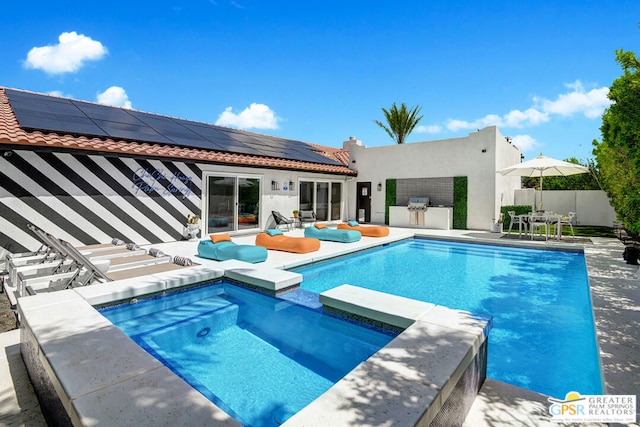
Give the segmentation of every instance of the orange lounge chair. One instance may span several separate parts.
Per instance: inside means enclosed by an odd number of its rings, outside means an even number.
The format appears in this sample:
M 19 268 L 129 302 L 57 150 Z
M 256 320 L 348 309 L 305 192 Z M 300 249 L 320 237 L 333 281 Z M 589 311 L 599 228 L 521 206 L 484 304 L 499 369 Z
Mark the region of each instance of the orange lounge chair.
M 320 240 L 316 238 L 298 237 L 285 236 L 279 229 L 279 234 L 274 230 L 267 230 L 269 231 L 257 235 L 255 244 L 269 249 L 295 253 L 306 253 L 319 250 L 320 246 Z
M 337 225 L 337 229 L 354 230 L 359 231 L 363 236 L 372 237 L 383 237 L 389 235 L 389 228 L 382 226 L 363 226 L 358 224 L 354 225 L 350 225 L 350 223 L 341 223 Z

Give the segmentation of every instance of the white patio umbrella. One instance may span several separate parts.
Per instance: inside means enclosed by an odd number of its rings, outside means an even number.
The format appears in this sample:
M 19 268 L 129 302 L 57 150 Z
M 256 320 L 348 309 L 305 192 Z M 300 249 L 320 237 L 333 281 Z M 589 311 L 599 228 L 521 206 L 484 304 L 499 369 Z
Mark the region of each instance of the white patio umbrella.
M 565 176 L 577 174 L 588 173 L 589 169 L 584 166 L 559 160 L 545 156 L 541 153 L 538 157 L 497 171 L 504 176 L 511 176 L 540 177 L 540 205 L 539 209 L 542 209 L 542 181 L 544 176 Z

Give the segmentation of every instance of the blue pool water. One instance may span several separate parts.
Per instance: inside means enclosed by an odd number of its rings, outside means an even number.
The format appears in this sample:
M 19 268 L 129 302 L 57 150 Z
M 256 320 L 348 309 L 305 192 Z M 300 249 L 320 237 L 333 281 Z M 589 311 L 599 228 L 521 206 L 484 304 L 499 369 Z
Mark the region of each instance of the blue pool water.
M 494 317 L 489 339 L 488 377 L 558 398 L 573 390 L 583 394 L 601 394 L 602 390 L 598 355 L 584 255 L 581 253 L 414 239 L 331 261 L 295 270 L 303 275 L 302 289 L 318 293 L 345 283 Z
M 355 367 L 393 339 L 393 335 L 369 328 L 285 301 L 225 283 L 220 283 L 174 294 L 101 310 L 102 314 L 145 349 L 242 424 L 249 426 L 274 426 L 279 425 L 323 393 Z

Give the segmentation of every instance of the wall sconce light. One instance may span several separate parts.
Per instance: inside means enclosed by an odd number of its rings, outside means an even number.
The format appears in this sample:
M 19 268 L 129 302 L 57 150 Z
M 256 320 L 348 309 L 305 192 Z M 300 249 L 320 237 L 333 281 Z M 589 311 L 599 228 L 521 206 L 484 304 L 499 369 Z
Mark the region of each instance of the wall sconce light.
M 377 189 L 378 191 L 382 191 L 382 184 L 380 183 L 377 184 Z

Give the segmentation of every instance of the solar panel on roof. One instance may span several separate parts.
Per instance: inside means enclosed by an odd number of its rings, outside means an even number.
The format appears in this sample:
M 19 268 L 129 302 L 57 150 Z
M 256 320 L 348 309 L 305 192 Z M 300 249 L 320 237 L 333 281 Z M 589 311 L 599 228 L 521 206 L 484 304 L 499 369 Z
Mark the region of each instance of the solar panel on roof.
M 131 140 L 141 142 L 172 144 L 180 146 L 260 156 L 266 156 L 317 163 L 336 165 L 341 164 L 320 154 L 310 145 L 303 142 L 258 134 L 158 115 L 64 98 L 6 89 L 5 90 L 21 127 L 32 130 L 37 130 L 105 138 Z
M 79 117 L 86 117 L 85 114 L 69 103 L 62 103 L 58 102 L 51 105 L 51 102 L 37 102 L 26 100 L 19 100 L 11 103 L 14 110 L 19 109 L 33 111 L 45 112 L 51 114 L 61 114 Z
M 130 113 L 140 121 L 155 129 L 160 133 L 172 141 L 190 141 L 193 147 L 194 146 L 211 149 L 211 144 L 206 139 L 177 122 L 173 120 L 166 120 L 150 114 L 131 111 Z
M 85 134 L 94 135 L 103 131 L 86 117 L 65 115 L 53 115 L 45 111 L 39 111 L 15 109 L 16 116 L 20 117 L 20 123 L 21 127 L 29 129 L 40 129 L 67 134 Z
M 206 125 L 198 125 L 191 123 L 186 123 L 185 126 L 197 133 L 219 149 L 220 151 L 233 152 L 237 149 L 239 153 L 246 154 L 254 154 L 250 147 L 241 143 L 230 137 L 227 133 L 222 131 L 220 128 Z
M 143 124 L 136 124 L 116 122 L 94 119 L 94 122 L 110 137 L 116 139 L 124 139 L 142 141 L 160 143 L 173 143 L 168 139 L 160 134 L 152 128 Z
M 127 110 L 103 105 L 92 104 L 84 102 L 71 100 L 70 102 L 87 116 L 93 120 L 100 120 L 131 124 L 142 124 L 139 120 L 127 112 Z

